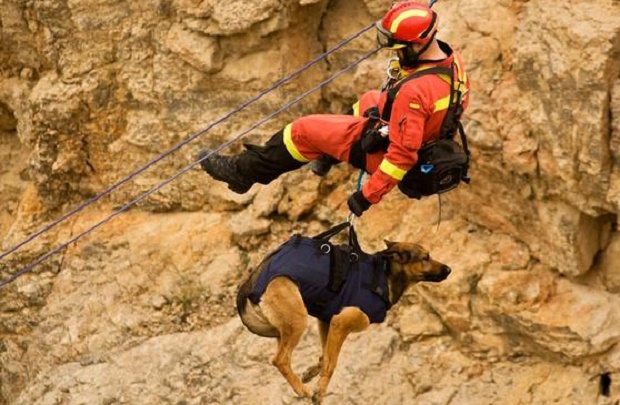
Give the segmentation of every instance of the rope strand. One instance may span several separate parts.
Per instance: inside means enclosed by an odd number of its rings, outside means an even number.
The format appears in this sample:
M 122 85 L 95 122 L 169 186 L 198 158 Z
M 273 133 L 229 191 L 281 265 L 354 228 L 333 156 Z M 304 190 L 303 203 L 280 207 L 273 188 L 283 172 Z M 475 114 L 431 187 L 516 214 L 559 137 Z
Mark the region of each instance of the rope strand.
M 297 103 L 312 93 L 320 89 L 337 78 L 342 74 L 348 71 L 370 57 L 380 49 L 380 46 L 368 52 L 356 61 L 337 72 L 313 88 L 305 92 L 276 111 L 265 117 L 237 136 L 221 145 L 199 160 L 194 162 L 172 176 L 118 209 L 107 217 L 81 232 L 55 249 L 43 255 L 38 259 L 18 272 L 5 279 L 0 282 L 0 289 L 6 285 L 14 281 L 21 276 L 31 271 L 38 265 L 42 263 L 55 254 L 58 253 L 88 234 L 110 221 L 131 207 L 178 178 L 189 171 L 196 165 L 213 154 L 218 152 L 240 139 L 256 128 Z
M 5 251 L 0 254 L 0 261 L 4 258 L 65 221 L 71 217 L 115 190 L 127 182 L 173 153 L 177 151 L 190 142 L 203 135 L 214 127 L 260 99 L 272 91 L 286 83 L 328 56 L 359 37 L 375 25 L 371 24 L 360 31 L 304 65 L 300 68 L 261 92 L 256 96 L 240 105 L 214 122 L 204 129 L 199 131 L 149 162 L 144 166 L 136 170 L 125 177 L 102 192 L 91 198 L 58 219 L 44 227 L 24 240 Z

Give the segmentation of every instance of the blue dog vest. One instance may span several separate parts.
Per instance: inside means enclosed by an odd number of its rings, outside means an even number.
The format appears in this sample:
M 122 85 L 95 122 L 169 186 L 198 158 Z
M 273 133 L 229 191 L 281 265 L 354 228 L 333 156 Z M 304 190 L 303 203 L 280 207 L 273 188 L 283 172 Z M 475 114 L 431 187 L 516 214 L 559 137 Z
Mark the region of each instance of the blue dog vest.
M 275 251 L 268 259 L 256 281 L 249 298 L 254 304 L 258 304 L 269 282 L 276 276 L 287 276 L 298 285 L 304 303 L 310 315 L 328 323 L 332 317 L 340 312 L 344 306 L 358 306 L 369 318 L 371 323 L 382 323 L 391 305 L 388 298 L 388 289 L 386 273 L 387 259 L 378 255 L 370 255 L 360 252 L 356 261 L 349 261 L 351 249 L 347 246 L 333 245 L 326 240 L 316 239 L 295 235 Z M 343 266 L 343 257 L 347 259 Z

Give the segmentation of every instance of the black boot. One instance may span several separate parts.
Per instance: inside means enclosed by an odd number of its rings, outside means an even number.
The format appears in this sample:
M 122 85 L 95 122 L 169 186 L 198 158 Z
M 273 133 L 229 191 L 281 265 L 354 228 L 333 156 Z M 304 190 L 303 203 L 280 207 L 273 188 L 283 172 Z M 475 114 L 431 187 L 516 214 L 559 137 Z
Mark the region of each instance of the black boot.
M 296 160 L 287 149 L 283 140 L 283 131 L 279 131 L 272 136 L 263 146 L 248 144 L 244 144 L 246 149 L 239 157 L 238 166 L 240 173 L 254 182 L 262 184 L 268 184 L 284 173 L 298 169 L 303 166 L 306 162 L 301 162 Z
M 310 167 L 312 172 L 317 175 L 323 177 L 330 171 L 331 167 L 336 164 L 341 162 L 335 159 L 328 155 L 324 155 L 319 158 L 311 162 L 310 163 Z
M 253 181 L 243 176 L 238 169 L 238 161 L 241 156 L 224 156 L 216 154 L 212 154 L 208 156 L 211 152 L 211 150 L 204 150 L 199 153 L 200 164 L 203 170 L 213 177 L 214 179 L 228 183 L 228 188 L 235 193 L 242 194 L 246 193 L 254 183 Z
M 254 183 L 267 184 L 274 180 L 284 173 L 300 168 L 306 162 L 300 162 L 294 159 L 288 151 L 283 141 L 283 131 L 279 131 L 263 146 L 245 144 L 246 150 L 236 156 L 223 156 L 215 154 L 205 158 L 210 151 L 206 150 L 200 153 L 201 165 L 203 169 L 215 179 L 228 183 L 228 188 L 237 193 L 242 194 L 248 191 Z

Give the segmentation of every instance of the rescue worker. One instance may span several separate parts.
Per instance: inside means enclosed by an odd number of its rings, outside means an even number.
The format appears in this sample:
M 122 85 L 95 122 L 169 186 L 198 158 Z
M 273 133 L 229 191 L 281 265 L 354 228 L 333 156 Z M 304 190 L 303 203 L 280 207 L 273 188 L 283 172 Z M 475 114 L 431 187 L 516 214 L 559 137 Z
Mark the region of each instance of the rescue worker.
M 462 107 L 466 109 L 469 85 L 460 57 L 448 44 L 437 39 L 438 15 L 426 5 L 412 1 L 402 1 L 394 4 L 384 17 L 376 23 L 378 41 L 381 46 L 397 52 L 399 68 L 395 77 L 380 91 L 366 92 L 355 105 L 353 115 L 322 114 L 305 116 L 294 121 L 278 132 L 263 146 L 245 145 L 246 150 L 239 155 L 233 156 L 212 155 L 205 158 L 211 151 L 205 150 L 200 153 L 202 168 L 215 179 L 226 182 L 230 190 L 242 194 L 248 191 L 254 183 L 268 184 L 282 174 L 299 168 L 308 162 L 328 156 L 337 161 L 347 162 L 372 174 L 361 190 L 354 193 L 347 200 L 349 209 L 357 216 L 381 200 L 383 196 L 395 187 L 417 160 L 417 152 L 424 144 L 437 139 L 449 103 L 451 79 L 439 74 L 426 74 L 403 83 L 393 101 L 389 123 L 380 119 L 389 88 L 397 81 L 420 70 L 436 67 L 450 68 L 461 85 L 465 88 Z M 378 150 L 372 151 L 362 147 L 362 139 L 371 132 L 384 134 L 386 142 Z

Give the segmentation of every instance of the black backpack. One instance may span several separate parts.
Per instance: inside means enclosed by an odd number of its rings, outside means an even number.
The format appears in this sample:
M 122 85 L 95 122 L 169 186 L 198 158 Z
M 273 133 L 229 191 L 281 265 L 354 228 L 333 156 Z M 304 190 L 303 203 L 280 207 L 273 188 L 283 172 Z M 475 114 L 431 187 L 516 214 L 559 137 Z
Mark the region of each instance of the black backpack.
M 399 89 L 405 82 L 427 74 L 444 74 L 450 77 L 450 93 L 449 106 L 441 127 L 439 139 L 423 146 L 418 152 L 418 160 L 415 166 L 408 171 L 398 185 L 399 189 L 408 197 L 419 199 L 425 196 L 444 193 L 455 188 L 462 182 L 469 184 L 470 180 L 468 173 L 470 156 L 465 132 L 460 119 L 463 111 L 462 104 L 463 93 L 460 86 L 455 90 L 454 85 L 454 65 L 452 68 L 436 67 L 423 70 L 407 76 L 388 91 L 388 95 L 381 118 L 385 122 L 389 122 L 393 102 Z M 454 140 L 457 130 L 460 135 L 461 145 Z

